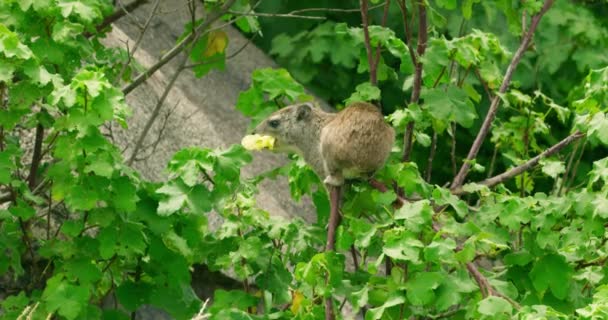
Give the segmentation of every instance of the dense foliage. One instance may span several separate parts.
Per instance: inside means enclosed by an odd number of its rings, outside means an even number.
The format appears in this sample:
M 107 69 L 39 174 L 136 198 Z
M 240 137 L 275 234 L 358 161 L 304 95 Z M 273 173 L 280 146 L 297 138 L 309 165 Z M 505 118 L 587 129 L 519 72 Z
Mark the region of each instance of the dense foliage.
M 210 27 L 217 17 L 234 22 L 245 34 L 260 35 L 259 42 L 287 69 L 260 69 L 253 72 L 251 88 L 241 93 L 235 108 L 256 123 L 280 106 L 309 99 L 302 84 L 337 105 L 359 100 L 381 102 L 399 137 L 392 156 L 373 184 L 357 180 L 345 189 L 335 251 L 323 251 L 330 203 L 318 177 L 295 155 L 287 166 L 251 179 L 241 178 L 240 171 L 253 157 L 238 144 L 225 149 L 187 148 L 176 153 L 167 165 L 168 179 L 162 182 L 146 181 L 126 163 L 119 147 L 106 138 L 104 126 L 111 122 L 127 127 L 130 111 L 123 96 L 148 75 L 132 65 L 128 51 L 106 48 L 98 41 L 108 30 L 103 21 L 116 10 L 109 0 L 7 0 L 0 2 L 0 298 L 1 319 L 126 319 L 143 304 L 159 307 L 178 320 L 197 316 L 214 319 L 323 319 L 326 297 L 337 311 L 346 303 L 369 319 L 441 318 L 464 319 L 608 319 L 608 157 L 608 55 L 607 5 L 600 1 L 494 1 L 371 1 L 369 10 L 352 1 L 340 2 L 344 10 L 301 11 L 306 8 L 333 6 L 335 1 L 284 2 L 203 1 L 207 15 L 184 22 L 184 33 L 176 45 L 197 67 L 192 70 L 200 77 L 225 65 L 226 34 Z M 317 208 L 318 222 L 312 226 L 298 219 L 287 221 L 257 207 L 255 198 L 259 182 L 279 175 L 287 175 L 294 201 L 309 195 Z M 191 272 L 198 263 L 234 276 L 243 289 L 215 291 L 212 302 L 204 305 L 191 286 Z M 499 108 L 477 157 L 466 157 L 493 103 Z M 283 21 L 271 12 L 258 21 L 252 11 L 295 11 L 324 19 Z M 206 217 L 213 210 L 224 219 L 218 228 L 210 228 Z M 462 164 L 471 168 L 466 184 L 456 183 Z M 512 62 L 527 34 L 532 45 L 523 47 L 521 64 Z M 18 138 L 28 129 L 35 134 L 31 145 Z M 370 16 L 370 25 L 361 25 L 361 12 Z M 513 82 L 507 71 L 514 67 Z

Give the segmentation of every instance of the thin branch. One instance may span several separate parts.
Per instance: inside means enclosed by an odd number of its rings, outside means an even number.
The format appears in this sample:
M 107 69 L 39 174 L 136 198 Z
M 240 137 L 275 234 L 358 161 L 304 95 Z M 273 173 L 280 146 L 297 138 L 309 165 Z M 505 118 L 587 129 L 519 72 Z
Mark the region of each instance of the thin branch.
M 298 14 L 307 12 L 322 11 L 330 12 L 351 13 L 360 12 L 360 8 L 347 9 L 331 8 L 308 8 L 304 9 L 294 10 L 288 13 L 291 14 Z M 369 10 L 373 10 L 381 7 L 384 6 L 384 3 L 380 3 L 380 4 L 370 7 L 369 6 Z
M 130 11 L 132 11 L 133 10 L 128 10 L 125 6 L 122 0 L 116 0 L 116 4 L 114 5 L 118 5 L 123 11 L 125 15 L 129 17 L 132 22 L 137 25 L 140 29 L 144 27 L 136 16 L 132 15 Z
M 158 9 L 161 0 L 156 0 L 153 8 L 151 12 L 143 26 L 137 39 L 132 49 L 129 53 L 126 63 L 122 67 L 116 78 L 116 81 L 120 81 L 125 72 L 132 60 L 136 51 L 137 51 L 150 24 Z
M 576 177 L 577 171 L 578 168 L 585 150 L 588 140 L 586 139 L 585 139 L 581 148 L 581 150 L 576 162 L 574 165 L 572 173 L 570 177 L 569 182 L 566 189 L 569 189 Z
M 143 130 L 140 134 L 130 157 L 128 161 L 127 160 L 127 165 L 132 165 L 136 158 L 138 153 L 142 147 L 145 139 L 154 122 L 155 122 L 160 113 L 160 111 L 169 93 L 176 81 L 179 76 L 184 69 L 184 67 L 189 58 L 187 51 L 183 56 L 183 57 L 161 96 L 158 101 Z
M 364 43 L 367 55 L 368 62 L 370 75 L 370 83 L 375 86 L 377 83 L 377 72 L 372 55 L 371 41 L 369 33 L 369 28 L 368 23 L 369 23 L 367 14 L 368 14 L 368 0 L 360 0 L 361 14 L 362 22 L 364 37 Z
M 451 125 L 452 136 L 450 154 L 451 163 L 453 175 L 456 175 L 457 171 L 456 158 L 456 134 L 457 126 L 455 122 L 452 122 Z
M 157 133 L 155 141 L 149 144 L 141 147 L 142 152 L 144 150 L 151 149 L 146 156 L 140 157 L 136 157 L 134 161 L 144 161 L 154 155 L 158 146 L 162 140 L 165 131 L 169 122 L 169 118 L 174 112 L 178 105 L 179 105 L 180 101 L 178 100 L 172 108 L 166 112 L 163 118 L 162 124 L 160 128 Z
M 435 156 L 437 141 L 438 136 L 436 131 L 433 131 L 433 135 L 431 145 L 427 162 L 426 179 L 427 182 L 430 182 L 432 174 L 432 169 L 433 161 Z
M 406 43 L 409 51 L 411 60 L 413 65 L 415 66 L 417 62 L 416 55 L 412 45 L 412 34 L 411 29 L 408 18 L 408 14 L 407 7 L 404 0 L 397 0 L 397 4 L 399 5 L 400 10 L 402 14 L 402 18 L 404 27 L 404 34 L 406 39 Z
M 294 18 L 298 19 L 319 20 L 325 20 L 328 18 L 321 16 L 312 16 L 300 15 L 289 13 L 284 14 L 278 13 L 272 13 L 250 12 L 243 12 L 229 11 L 227 12 L 234 15 L 243 16 L 265 17 L 282 18 Z
M 227 0 L 220 8 L 209 15 L 202 24 L 195 28 L 193 32 L 181 41 L 162 57 L 161 57 L 159 61 L 144 72 L 139 75 L 129 84 L 122 88 L 122 92 L 126 95 L 148 79 L 153 74 L 163 66 L 170 61 L 181 52 L 182 52 L 187 45 L 194 41 L 196 34 L 205 29 L 226 13 L 229 9 L 237 0 Z
M 556 144 L 547 149 L 535 157 L 520 165 L 500 174 L 477 183 L 490 187 L 495 186 L 524 172 L 534 168 L 539 163 L 541 159 L 548 157 L 556 153 L 573 142 L 585 136 L 584 132 L 576 131 Z M 461 187 L 452 190 L 452 193 L 458 195 L 464 193 Z
M 327 239 L 325 251 L 327 252 L 331 251 L 335 251 L 336 230 L 340 222 L 340 213 L 339 213 L 341 186 L 329 186 L 330 192 L 330 215 L 328 223 Z M 325 300 L 325 320 L 331 320 L 335 319 L 335 316 L 333 308 L 333 299 L 331 293 Z M 329 281 L 329 272 L 327 275 L 326 281 Z
M 28 185 L 31 191 L 35 187 L 38 168 L 41 160 L 42 159 L 41 155 L 42 149 L 42 141 L 44 137 L 44 128 L 42 124 L 38 124 L 36 128 L 34 148 L 32 158 L 32 160 L 28 177 Z
M 535 31 L 543 15 L 552 5 L 555 0 L 547 0 L 539 13 L 533 16 L 529 29 L 523 38 L 519 47 L 513 57 L 508 67 L 501 85 L 499 89 L 499 94 L 493 98 L 487 114 L 470 150 L 458 173 L 452 182 L 451 187 L 453 189 L 460 187 L 463 183 L 469 171 L 471 163 L 476 157 L 491 127 L 501 101 L 500 96 L 505 93 L 511 82 L 514 72 L 530 44 Z
M 122 8 L 118 9 L 113 13 L 105 18 L 96 28 L 97 32 L 101 31 L 124 16 L 129 12 L 134 10 L 140 6 L 148 2 L 148 0 L 136 0 L 131 3 L 127 5 Z M 89 36 L 91 34 L 86 34 Z
M 410 103 L 418 103 L 420 95 L 422 83 L 422 63 L 419 59 L 423 56 L 426 49 L 428 36 L 427 23 L 426 4 L 423 0 L 418 3 L 418 10 L 419 24 L 415 66 L 414 83 Z M 414 122 L 412 121 L 408 123 L 404 137 L 404 145 L 402 159 L 405 162 L 410 161 L 410 158 L 413 145 L 413 138 Z
M 377 46 L 375 53 L 375 56 L 373 61 L 375 69 L 374 72 L 374 79 L 376 83 L 373 83 L 371 80 L 372 77 L 370 72 L 370 82 L 374 85 L 378 84 L 377 83 L 377 68 L 380 61 L 381 55 L 381 47 L 380 42 Z M 388 17 L 388 13 L 390 5 L 390 0 L 387 0 L 384 7 L 381 25 L 385 28 L 387 21 Z M 367 11 L 366 14 L 367 16 Z M 370 70 L 371 72 L 371 67 Z

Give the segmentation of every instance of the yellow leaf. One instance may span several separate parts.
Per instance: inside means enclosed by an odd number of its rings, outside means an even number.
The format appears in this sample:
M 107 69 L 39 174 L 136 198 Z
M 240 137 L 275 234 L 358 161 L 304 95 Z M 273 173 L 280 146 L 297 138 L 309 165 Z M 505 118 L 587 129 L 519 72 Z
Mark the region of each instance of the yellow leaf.
M 292 303 L 290 309 L 291 310 L 293 314 L 297 314 L 305 297 L 304 296 L 303 294 L 296 290 L 292 292 Z
M 218 30 L 210 33 L 208 37 L 207 47 L 204 53 L 204 57 L 210 57 L 224 52 L 227 46 L 228 40 L 226 33 L 220 30 Z

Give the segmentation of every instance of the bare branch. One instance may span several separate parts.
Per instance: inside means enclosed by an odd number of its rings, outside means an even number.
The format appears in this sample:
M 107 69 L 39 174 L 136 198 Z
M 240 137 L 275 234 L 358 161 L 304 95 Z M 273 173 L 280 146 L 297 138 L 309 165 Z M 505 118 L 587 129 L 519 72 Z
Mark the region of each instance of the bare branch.
M 198 34 L 202 30 L 204 30 L 208 27 L 228 11 L 231 6 L 237 1 L 235 0 L 227 0 L 220 8 L 207 16 L 204 22 L 196 28 L 192 32 L 162 57 L 159 61 L 144 72 L 139 75 L 129 84 L 122 88 L 122 92 L 126 95 L 129 93 L 142 83 L 146 81 L 150 76 L 184 50 L 184 48 L 196 38 L 194 34 Z
M 278 13 L 272 13 L 250 12 L 242 12 L 228 11 L 228 13 L 241 16 L 249 16 L 262 17 L 285 18 L 307 19 L 310 20 L 325 20 L 328 18 L 321 16 L 312 16 L 300 15 L 289 13 L 284 14 Z
M 382 45 L 378 44 L 375 52 L 375 56 L 374 61 L 373 60 L 375 70 L 374 71 L 374 78 L 377 83 L 377 68 L 380 60 L 381 54 L 381 46 Z M 390 5 L 390 0 L 387 0 L 384 7 L 382 21 L 381 23 L 382 27 L 385 27 L 387 22 L 388 17 L 388 13 Z M 375 86 L 377 84 L 371 83 Z M 371 73 L 370 74 L 370 81 L 371 79 Z M 371 71 L 371 67 L 370 70 Z
M 145 139 L 148 133 L 159 114 L 162 107 L 169 93 L 178 77 L 184 69 L 185 64 L 188 60 L 188 55 L 187 53 L 183 55 L 182 59 L 165 89 L 158 101 L 143 130 L 140 134 L 129 159 L 127 162 L 127 165 L 132 165 L 136 158 L 138 153 L 142 147 Z
M 335 251 L 336 230 L 340 222 L 340 213 L 339 213 L 341 186 L 329 186 L 330 192 L 330 215 L 328 223 L 327 239 L 325 251 Z M 335 315 L 333 309 L 333 299 L 331 295 L 325 299 L 325 320 L 331 320 L 335 319 Z M 328 273 L 326 281 L 330 278 Z
M 427 182 L 430 182 L 432 174 L 432 169 L 433 161 L 435 156 L 437 141 L 438 136 L 436 131 L 433 131 L 433 135 L 430 149 L 429 154 L 428 161 L 427 159 L 426 179 Z
M 360 0 L 361 15 L 364 37 L 364 43 L 367 55 L 368 62 L 370 74 L 370 83 L 375 86 L 377 83 L 377 75 L 376 66 L 373 59 L 372 54 L 371 41 L 369 33 L 368 23 L 369 23 L 367 14 L 368 14 L 368 0 Z
M 351 13 L 360 12 L 360 8 L 347 9 L 331 8 L 305 8 L 307 9 L 302 9 L 291 11 L 290 14 L 298 14 L 307 12 L 322 11 L 330 12 Z M 385 5 L 385 3 L 381 3 L 379 4 L 368 8 L 371 10 L 379 8 Z
M 117 83 L 121 79 L 132 60 L 135 53 L 138 49 L 145 34 L 152 20 L 156 13 L 160 3 L 160 0 L 156 0 L 153 8 L 151 12 L 143 26 L 137 39 L 136 40 L 135 44 L 130 52 L 128 56 L 127 61 L 122 67 L 116 78 Z
M 37 173 L 40 162 L 42 159 L 41 155 L 42 151 L 42 141 L 44 138 L 44 128 L 42 124 L 38 124 L 36 128 L 34 148 L 32 157 L 32 161 L 30 167 L 30 171 L 27 179 L 30 190 L 33 190 L 36 184 Z
M 547 149 L 535 157 L 518 166 L 500 174 L 477 183 L 490 187 L 495 186 L 505 181 L 533 168 L 539 163 L 541 159 L 548 157 L 556 153 L 573 142 L 585 136 L 584 132 L 576 131 L 556 144 Z M 464 193 L 461 187 L 452 190 L 452 193 L 458 195 Z
M 426 49 L 428 36 L 427 23 L 426 4 L 423 0 L 418 3 L 418 10 L 419 24 L 417 46 L 415 62 L 415 71 L 413 88 L 410 103 L 418 103 L 422 84 L 422 64 L 419 58 L 423 56 Z M 414 122 L 409 122 L 404 136 L 404 143 L 402 159 L 405 163 L 410 160 L 413 143 L 413 138 Z
M 140 6 L 148 2 L 148 0 L 136 0 L 122 8 L 118 9 L 113 13 L 105 18 L 96 28 L 97 32 L 99 32 L 118 20 L 124 16 L 129 12 L 134 10 Z M 90 37 L 90 34 L 86 35 Z
M 142 147 L 141 148 L 142 151 L 150 149 L 147 155 L 140 157 L 136 157 L 134 161 L 142 161 L 146 160 L 155 154 L 157 148 L 164 136 L 165 131 L 169 122 L 170 116 L 174 113 L 180 102 L 181 101 L 177 101 L 171 109 L 166 111 L 164 115 L 162 120 L 162 124 L 158 132 L 154 141 L 149 144 Z
M 408 18 L 408 14 L 407 7 L 405 3 L 405 0 L 398 0 L 397 3 L 399 6 L 400 10 L 402 14 L 402 18 L 404 27 L 404 32 L 406 40 L 406 42 L 410 55 L 411 60 L 412 58 L 412 63 L 415 67 L 416 63 L 416 55 L 413 48 L 412 43 L 411 45 L 412 39 L 412 34 Z
M 567 189 L 571 188 L 570 187 L 574 182 L 576 177 L 577 171 L 581 161 L 583 154 L 584 154 L 586 145 L 587 145 L 588 139 L 584 139 L 583 146 L 582 144 L 581 150 L 578 157 L 576 162 L 574 165 L 572 173 L 570 176 L 569 182 L 567 186 Z
M 501 100 L 500 95 L 505 93 L 511 82 L 513 74 L 524 54 L 530 44 L 535 31 L 543 15 L 552 5 L 555 0 L 547 0 L 544 4 L 540 12 L 532 17 L 530 27 L 524 36 L 518 49 L 514 55 L 508 67 L 501 85 L 499 89 L 499 94 L 493 97 L 488 112 L 469 152 L 457 175 L 455 177 L 451 185 L 452 189 L 460 187 L 463 183 L 469 171 L 472 160 L 476 157 L 490 129 L 497 112 Z

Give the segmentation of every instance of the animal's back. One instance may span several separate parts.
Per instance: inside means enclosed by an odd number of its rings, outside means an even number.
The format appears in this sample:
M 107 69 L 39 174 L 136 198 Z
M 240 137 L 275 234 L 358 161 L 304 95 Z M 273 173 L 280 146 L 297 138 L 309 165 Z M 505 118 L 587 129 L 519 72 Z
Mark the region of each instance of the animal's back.
M 376 107 L 367 103 L 359 102 L 350 105 L 339 114 L 323 128 L 321 135 L 321 151 L 330 171 L 341 170 L 341 174 L 346 178 L 351 178 L 371 174 L 380 168 L 386 160 L 394 143 L 394 129 L 385 123 L 382 115 Z

